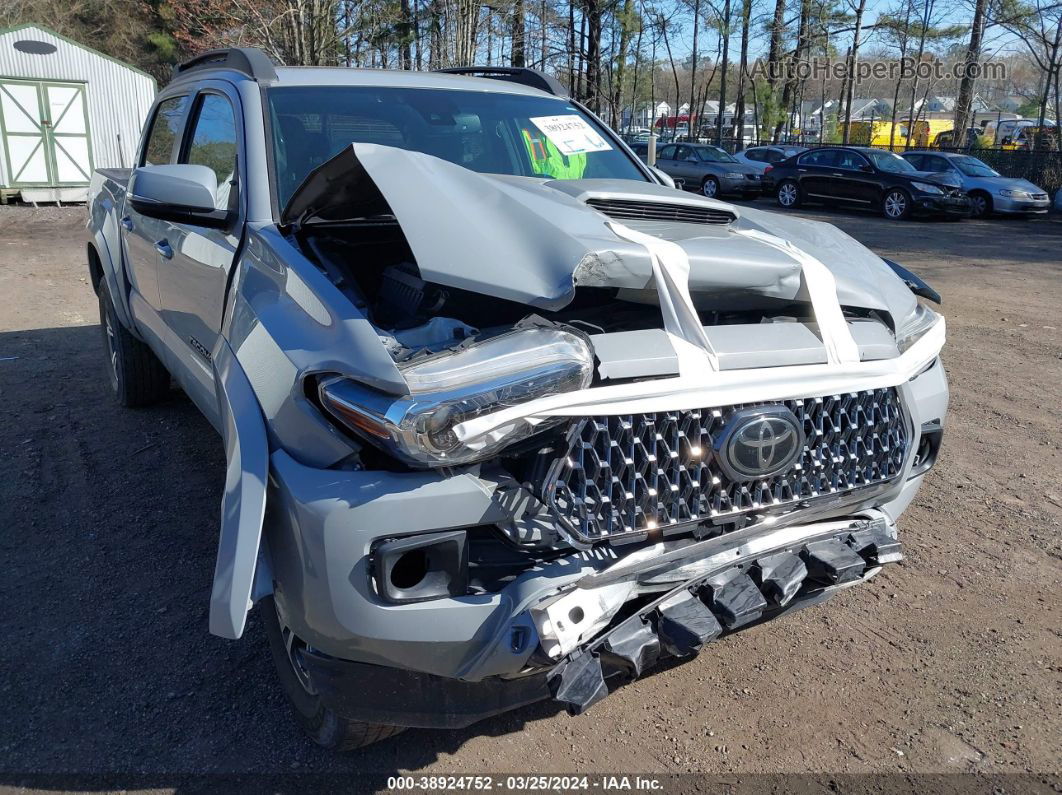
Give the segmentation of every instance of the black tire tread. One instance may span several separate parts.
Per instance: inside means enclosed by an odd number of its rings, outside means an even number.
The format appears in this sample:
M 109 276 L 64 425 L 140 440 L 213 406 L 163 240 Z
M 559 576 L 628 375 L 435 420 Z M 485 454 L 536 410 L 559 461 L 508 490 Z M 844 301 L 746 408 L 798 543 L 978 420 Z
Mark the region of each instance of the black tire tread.
M 287 698 L 294 718 L 301 728 L 316 744 L 329 749 L 343 752 L 352 751 L 388 739 L 403 732 L 406 727 L 400 726 L 367 723 L 342 717 L 322 703 L 319 696 L 311 695 L 304 690 L 293 672 L 284 647 L 280 623 L 272 597 L 267 597 L 260 602 L 258 607 L 265 629 L 281 688 Z
M 110 313 L 116 337 L 119 375 L 116 398 L 120 404 L 126 407 L 145 407 L 157 403 L 168 395 L 170 388 L 170 374 L 151 349 L 143 342 L 132 335 L 121 323 L 114 311 L 109 294 L 105 286 L 101 285 L 99 296 L 102 324 L 104 311 Z

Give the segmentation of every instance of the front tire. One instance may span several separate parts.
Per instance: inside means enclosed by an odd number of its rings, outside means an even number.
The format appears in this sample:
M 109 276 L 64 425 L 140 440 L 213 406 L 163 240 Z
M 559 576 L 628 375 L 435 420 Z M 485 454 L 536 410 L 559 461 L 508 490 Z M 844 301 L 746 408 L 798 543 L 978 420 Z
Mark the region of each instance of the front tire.
M 351 751 L 387 739 L 404 731 L 405 727 L 365 723 L 344 718 L 325 705 L 314 688 L 305 669 L 299 661 L 299 651 L 308 647 L 281 621 L 273 596 L 261 600 L 259 607 L 265 627 L 270 649 L 283 692 L 288 700 L 297 723 L 316 744 L 332 750 Z
M 883 214 L 887 219 L 894 220 L 904 220 L 910 216 L 912 202 L 911 198 L 907 192 L 901 189 L 890 189 L 882 199 L 882 210 Z
M 776 193 L 776 198 L 779 205 L 787 209 L 795 208 L 801 205 L 800 187 L 794 180 L 785 180 L 779 184 Z
M 121 323 L 115 311 L 105 283 L 101 283 L 99 290 L 99 311 L 105 349 L 108 359 L 108 375 L 112 391 L 118 403 L 125 407 L 142 407 L 154 404 L 166 397 L 170 388 L 170 375 L 151 349 L 143 342 L 132 335 Z
M 992 210 L 992 201 L 989 195 L 980 191 L 976 191 L 970 194 L 971 204 L 971 218 L 984 218 L 991 214 Z
M 709 198 L 718 198 L 720 191 L 720 186 L 718 181 L 715 177 L 709 176 L 704 179 L 701 186 L 701 194 Z

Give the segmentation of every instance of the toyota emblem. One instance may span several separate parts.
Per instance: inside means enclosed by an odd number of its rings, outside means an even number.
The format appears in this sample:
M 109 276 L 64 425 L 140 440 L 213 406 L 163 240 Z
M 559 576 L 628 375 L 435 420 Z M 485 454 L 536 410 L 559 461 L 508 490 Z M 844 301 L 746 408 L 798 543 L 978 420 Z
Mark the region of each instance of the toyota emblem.
M 717 449 L 717 457 L 723 469 L 731 479 L 744 481 L 764 479 L 788 470 L 799 458 L 805 442 L 804 433 L 794 414 L 785 406 L 768 406 L 736 411 L 728 420 Z

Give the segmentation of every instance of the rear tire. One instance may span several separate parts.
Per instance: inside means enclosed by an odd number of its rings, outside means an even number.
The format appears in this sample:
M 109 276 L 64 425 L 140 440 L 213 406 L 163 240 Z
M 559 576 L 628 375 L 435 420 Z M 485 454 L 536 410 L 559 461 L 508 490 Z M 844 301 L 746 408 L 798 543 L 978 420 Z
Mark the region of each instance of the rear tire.
M 270 649 L 282 689 L 290 704 L 296 721 L 307 735 L 318 745 L 332 750 L 351 751 L 390 738 L 404 731 L 406 727 L 365 723 L 344 718 L 326 706 L 314 689 L 305 671 L 298 662 L 298 651 L 307 645 L 282 624 L 273 597 L 269 596 L 261 601 L 259 608 L 266 630 Z
M 157 403 L 168 395 L 170 387 L 170 375 L 151 349 L 143 342 L 132 335 L 122 324 L 115 311 L 105 283 L 101 283 L 99 290 L 99 311 L 105 349 L 108 359 L 108 375 L 113 394 L 120 405 L 127 407 L 143 407 Z
M 889 190 L 882 199 L 882 212 L 885 217 L 890 220 L 905 220 L 910 216 L 912 202 L 911 198 L 907 192 L 898 188 Z
M 776 197 L 778 204 L 784 208 L 789 209 L 799 207 L 802 201 L 801 193 L 799 185 L 794 180 L 785 180 L 779 184 L 776 193 Z

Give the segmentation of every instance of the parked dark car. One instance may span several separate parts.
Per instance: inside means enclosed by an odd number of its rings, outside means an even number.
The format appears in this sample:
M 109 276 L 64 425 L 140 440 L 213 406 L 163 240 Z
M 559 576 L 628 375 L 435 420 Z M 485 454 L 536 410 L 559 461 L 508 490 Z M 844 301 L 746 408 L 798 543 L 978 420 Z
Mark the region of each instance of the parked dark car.
M 931 214 L 959 217 L 970 215 L 970 199 L 957 183 L 941 175 L 918 171 L 908 161 L 889 151 L 867 147 L 834 148 L 824 147 L 801 153 L 769 168 L 764 175 L 766 192 L 772 192 L 782 207 L 791 208 L 806 202 L 818 202 L 879 210 L 887 219 L 904 220 L 913 214 Z
M 627 142 L 629 147 L 643 162 L 648 162 L 648 152 L 649 146 L 648 142 L 640 141 Z
M 681 180 L 687 189 L 697 191 L 711 198 L 729 194 L 752 198 L 760 195 L 762 182 L 760 174 L 756 168 L 740 162 L 724 150 L 716 146 L 697 144 L 668 144 L 658 150 L 656 166 L 676 180 Z

